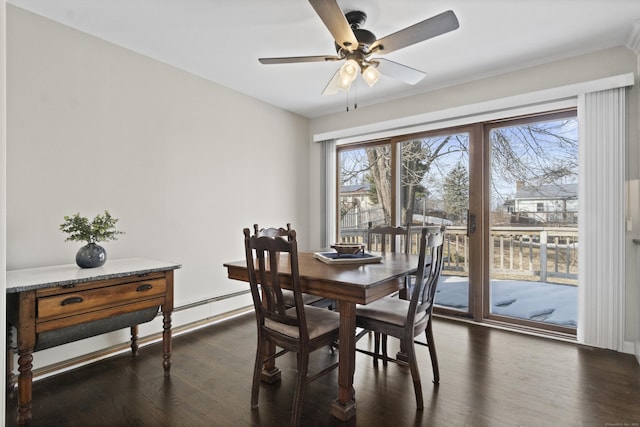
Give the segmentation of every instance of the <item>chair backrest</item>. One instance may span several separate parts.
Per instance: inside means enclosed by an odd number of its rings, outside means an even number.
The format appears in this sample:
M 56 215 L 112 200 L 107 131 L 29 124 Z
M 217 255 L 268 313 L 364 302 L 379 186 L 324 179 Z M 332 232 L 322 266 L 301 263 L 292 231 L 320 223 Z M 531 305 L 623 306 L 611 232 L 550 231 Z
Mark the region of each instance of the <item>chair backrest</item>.
M 416 280 L 411 299 L 408 315 L 408 325 L 415 324 L 415 328 L 424 321 L 424 327 L 429 319 L 432 311 L 437 287 L 443 264 L 443 255 L 445 226 L 429 226 L 422 229 L 420 235 L 419 248 L 419 262 L 416 274 Z
M 368 251 L 393 252 L 397 252 L 396 247 L 396 242 L 398 235 L 400 238 L 404 253 L 410 253 L 411 247 L 411 224 L 407 223 L 406 227 L 382 226 L 373 227 L 371 222 L 369 222 L 367 248 Z
M 287 229 L 281 228 L 274 228 L 260 229 L 254 224 L 254 236 L 247 227 L 244 231 L 245 252 L 251 290 L 259 328 L 266 327 L 283 336 L 296 336 L 303 340 L 308 339 L 304 306 L 300 286 L 296 233 L 287 223 Z M 282 271 L 290 274 L 291 285 L 294 295 L 295 310 L 287 311 L 283 295 L 281 283 L 284 277 L 278 274 Z M 299 328 L 296 334 L 281 334 L 287 327 Z
M 281 227 L 279 228 L 272 227 L 268 228 L 264 228 L 260 229 L 258 224 L 254 224 L 254 234 L 258 236 L 283 237 L 282 238 L 288 237 L 288 232 L 291 231 L 291 223 L 286 223 L 286 229 Z

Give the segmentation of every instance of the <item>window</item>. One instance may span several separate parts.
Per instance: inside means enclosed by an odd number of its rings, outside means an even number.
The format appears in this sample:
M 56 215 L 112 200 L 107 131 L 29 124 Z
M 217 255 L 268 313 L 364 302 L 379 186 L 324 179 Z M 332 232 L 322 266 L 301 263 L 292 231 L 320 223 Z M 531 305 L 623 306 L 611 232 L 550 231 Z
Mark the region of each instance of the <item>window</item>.
M 575 110 L 561 112 L 394 137 L 379 141 L 338 146 L 338 241 L 365 242 L 367 223 L 400 225 L 410 222 L 416 227 L 431 224 L 447 225 L 446 261 L 436 302 L 438 312 L 504 322 L 575 335 L 577 308 L 577 179 L 577 122 Z M 557 313 L 567 313 L 566 307 L 552 307 L 542 301 L 539 307 L 527 300 L 526 294 L 537 290 L 542 285 L 571 287 L 564 300 L 570 305 L 568 317 L 557 321 Z

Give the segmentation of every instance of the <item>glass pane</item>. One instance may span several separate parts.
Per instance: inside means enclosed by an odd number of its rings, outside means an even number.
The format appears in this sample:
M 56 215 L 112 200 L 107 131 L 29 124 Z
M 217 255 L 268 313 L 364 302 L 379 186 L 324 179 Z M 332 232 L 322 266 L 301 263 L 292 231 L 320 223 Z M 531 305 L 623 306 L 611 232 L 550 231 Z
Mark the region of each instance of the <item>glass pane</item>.
M 490 314 L 504 316 L 570 328 L 577 328 L 578 231 L 577 226 L 578 210 L 578 123 L 575 117 L 537 122 L 492 129 L 490 133 L 491 149 L 491 255 Z
M 392 187 L 391 178 L 391 144 L 383 144 L 364 148 L 340 149 L 338 153 L 339 187 L 339 241 L 365 243 L 368 223 L 379 224 L 390 224 L 391 214 L 391 191 Z
M 447 228 L 444 252 L 445 262 L 435 301 L 437 305 L 458 311 L 469 312 L 468 241 L 466 234 L 466 226 L 469 197 L 469 160 L 468 151 L 469 137 L 468 133 L 446 135 L 414 139 L 401 143 L 401 183 L 400 200 L 402 224 L 410 220 L 414 226 L 437 225 L 446 224 Z M 411 246 L 417 252 L 417 241 Z

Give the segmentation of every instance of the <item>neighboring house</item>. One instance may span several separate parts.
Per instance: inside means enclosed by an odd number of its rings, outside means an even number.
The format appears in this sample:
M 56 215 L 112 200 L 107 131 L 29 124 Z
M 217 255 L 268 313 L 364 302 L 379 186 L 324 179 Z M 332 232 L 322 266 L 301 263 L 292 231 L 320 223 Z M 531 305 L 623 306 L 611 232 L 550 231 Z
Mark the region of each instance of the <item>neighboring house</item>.
M 367 182 L 363 184 L 345 185 L 340 188 L 340 206 L 341 228 L 366 228 L 369 221 L 377 222 L 378 219 L 383 218 L 382 209 L 379 205 L 372 204 L 369 197 L 371 187 Z
M 376 225 L 380 225 L 385 223 L 383 210 L 380 205 L 371 203 L 370 194 L 371 189 L 370 184 L 343 185 L 340 190 L 340 202 L 341 228 L 363 228 L 367 227 L 369 221 Z M 453 225 L 452 221 L 445 219 L 447 213 L 442 209 L 445 203 L 441 200 L 429 199 L 429 205 L 435 205 L 440 209 L 437 210 L 424 205 L 425 199 L 417 200 L 411 222 L 415 225 L 436 224 Z
M 356 184 L 354 185 L 345 185 L 341 187 L 340 194 L 340 204 L 346 208 L 351 209 L 357 207 L 364 209 L 368 209 L 370 204 L 369 199 L 370 184 Z
M 577 225 L 578 199 L 578 184 L 558 184 L 535 186 L 528 186 L 519 182 L 514 197 L 506 200 L 503 206 L 510 214 L 512 224 L 532 224 Z

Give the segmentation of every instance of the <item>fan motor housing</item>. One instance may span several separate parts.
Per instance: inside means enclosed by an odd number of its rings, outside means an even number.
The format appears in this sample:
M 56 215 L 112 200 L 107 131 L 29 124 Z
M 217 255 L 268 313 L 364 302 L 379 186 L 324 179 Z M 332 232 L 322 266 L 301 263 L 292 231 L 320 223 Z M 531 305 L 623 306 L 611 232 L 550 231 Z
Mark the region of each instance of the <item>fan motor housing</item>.
M 365 55 L 368 51 L 368 47 L 372 45 L 377 39 L 373 33 L 360 27 L 366 22 L 367 17 L 366 13 L 359 11 L 350 11 L 345 14 L 345 17 L 359 43 L 357 50 L 361 50 Z M 336 43 L 336 50 L 339 54 L 342 48 L 342 47 Z
M 361 29 L 359 28 L 353 30 L 354 34 L 359 42 L 360 45 L 370 46 L 371 45 L 377 40 L 375 35 L 371 32 L 365 29 Z

